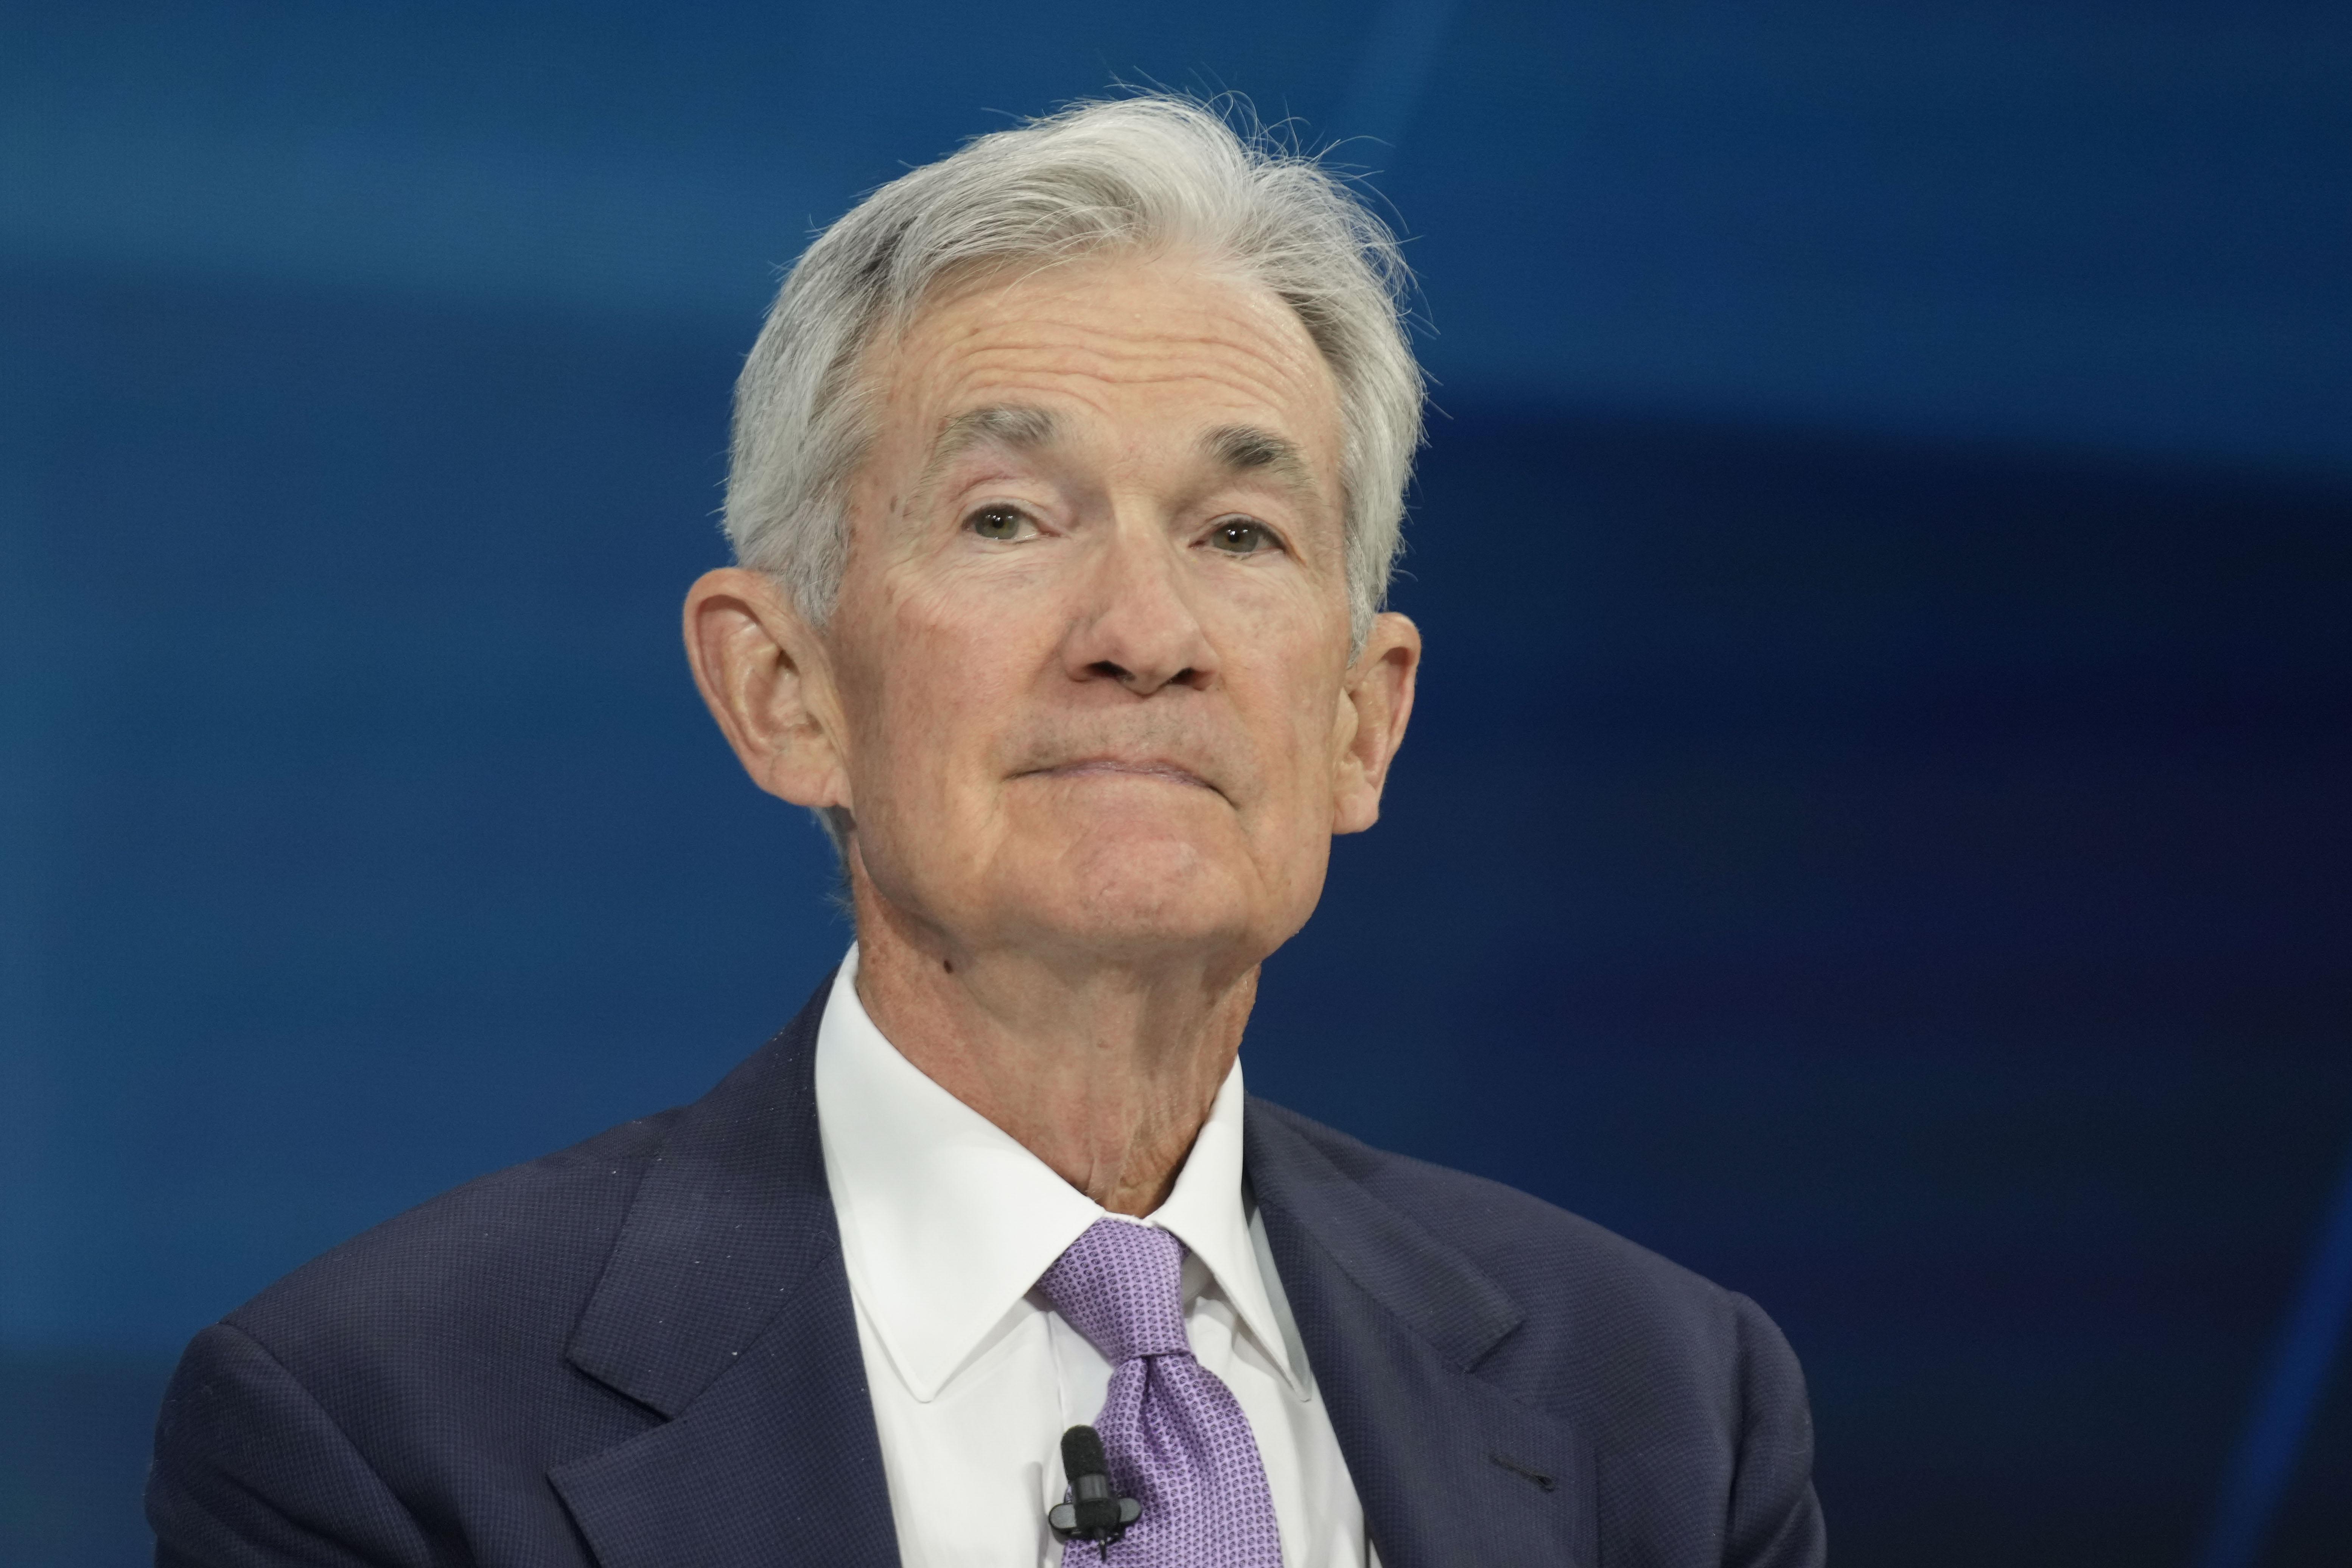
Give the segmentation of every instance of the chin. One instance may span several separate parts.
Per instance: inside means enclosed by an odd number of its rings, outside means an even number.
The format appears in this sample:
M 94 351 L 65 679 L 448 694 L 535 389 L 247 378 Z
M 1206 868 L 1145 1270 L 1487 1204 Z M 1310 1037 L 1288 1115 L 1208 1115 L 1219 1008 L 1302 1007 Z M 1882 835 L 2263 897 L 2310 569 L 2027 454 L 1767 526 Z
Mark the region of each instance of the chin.
M 1066 938 L 1083 943 L 1146 952 L 1156 949 L 1225 945 L 1244 938 L 1256 921 L 1255 879 L 1230 844 L 1218 855 L 1188 836 L 1118 834 L 1083 836 L 1028 862 L 1045 873 L 1021 900 Z

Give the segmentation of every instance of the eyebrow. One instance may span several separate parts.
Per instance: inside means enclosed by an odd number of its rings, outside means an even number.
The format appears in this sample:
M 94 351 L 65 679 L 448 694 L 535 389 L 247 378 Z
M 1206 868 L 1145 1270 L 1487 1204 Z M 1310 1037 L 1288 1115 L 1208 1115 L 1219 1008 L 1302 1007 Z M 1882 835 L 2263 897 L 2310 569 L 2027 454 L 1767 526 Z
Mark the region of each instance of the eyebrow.
M 1254 426 L 1223 426 L 1207 433 L 1202 443 L 1210 454 L 1226 467 L 1240 469 L 1304 467 L 1295 446 L 1283 438 Z
M 951 462 L 981 446 L 995 446 L 1016 450 L 1032 450 L 1052 444 L 1058 433 L 1058 424 L 1051 412 L 1025 405 L 988 405 L 962 412 L 944 421 L 934 440 L 918 488 L 927 492 Z
M 933 442 L 918 485 L 919 493 L 930 491 L 951 464 L 978 447 L 993 446 L 1018 451 L 1030 451 L 1050 446 L 1060 437 L 1060 425 L 1053 412 L 1027 405 L 992 405 L 965 411 L 944 420 Z M 1319 495 L 1313 470 L 1296 443 L 1263 428 L 1239 425 L 1216 427 L 1202 436 L 1199 447 L 1213 463 L 1231 473 L 1265 473 L 1304 500 L 1312 501 Z
M 1312 470 L 1297 444 L 1264 429 L 1244 426 L 1220 426 L 1203 436 L 1202 448 L 1216 463 L 1232 472 L 1263 472 L 1274 477 L 1303 498 L 1311 499 L 1318 493 Z

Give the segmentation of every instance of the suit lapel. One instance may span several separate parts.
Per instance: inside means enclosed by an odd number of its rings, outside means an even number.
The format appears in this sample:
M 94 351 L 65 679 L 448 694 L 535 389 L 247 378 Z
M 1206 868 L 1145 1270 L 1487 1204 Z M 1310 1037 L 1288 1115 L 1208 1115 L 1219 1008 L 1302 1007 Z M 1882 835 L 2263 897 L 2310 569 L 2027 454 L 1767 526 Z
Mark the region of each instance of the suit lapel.
M 880 1452 L 818 1134 L 813 1058 L 829 979 L 790 1026 L 682 1116 L 639 1189 L 612 1257 L 567 1351 L 577 1369 L 670 1419 L 632 1440 L 552 1470 L 550 1478 L 604 1568 L 683 1564 L 716 1568 L 806 1562 L 895 1568 L 898 1560 Z
M 1271 1106 L 1251 1100 L 1245 1125 L 1247 1170 L 1283 1285 L 1384 1568 L 1463 1568 L 1503 1563 L 1597 1566 L 1594 1464 L 1588 1444 L 1559 1421 L 1475 1375 L 1475 1367 L 1522 1321 L 1518 1306 L 1465 1257 L 1369 1193 Z

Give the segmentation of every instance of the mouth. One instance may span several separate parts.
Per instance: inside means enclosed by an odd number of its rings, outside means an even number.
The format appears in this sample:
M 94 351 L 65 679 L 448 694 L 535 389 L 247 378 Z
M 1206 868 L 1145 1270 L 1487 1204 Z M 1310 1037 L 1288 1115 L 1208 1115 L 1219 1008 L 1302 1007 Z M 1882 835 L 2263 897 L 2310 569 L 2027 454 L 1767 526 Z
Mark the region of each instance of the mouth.
M 1018 776 L 1061 780 L 1074 780 L 1094 778 L 1153 780 L 1221 794 L 1205 780 L 1178 763 L 1163 759 L 1132 759 L 1110 757 L 1096 757 L 1077 760 L 1050 767 L 1033 770 Z

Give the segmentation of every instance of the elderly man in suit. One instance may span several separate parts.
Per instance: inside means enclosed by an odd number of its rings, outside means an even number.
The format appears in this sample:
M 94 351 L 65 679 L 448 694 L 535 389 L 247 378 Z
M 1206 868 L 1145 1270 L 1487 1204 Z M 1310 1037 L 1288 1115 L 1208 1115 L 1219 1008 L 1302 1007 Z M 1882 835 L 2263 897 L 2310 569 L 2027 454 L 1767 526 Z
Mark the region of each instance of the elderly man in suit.
M 1396 302 L 1403 272 L 1389 233 L 1323 170 L 1183 100 L 1149 97 L 1087 106 L 983 139 L 880 190 L 816 240 L 786 281 L 740 383 L 727 524 L 739 563 L 694 584 L 685 637 L 700 691 L 757 784 L 818 815 L 839 847 L 857 942 L 798 1018 L 703 1100 L 447 1194 L 305 1267 L 194 1341 L 165 1402 L 149 1499 L 164 1565 L 1030 1565 L 1093 1560 L 1136 1568 L 1818 1563 L 1823 1553 L 1802 1382 L 1785 1343 L 1756 1307 L 1559 1210 L 1497 1185 L 1383 1153 L 1244 1094 L 1238 1055 L 1260 965 L 1315 909 L 1333 834 L 1370 827 L 1412 706 L 1419 633 L 1381 609 L 1422 398 Z

